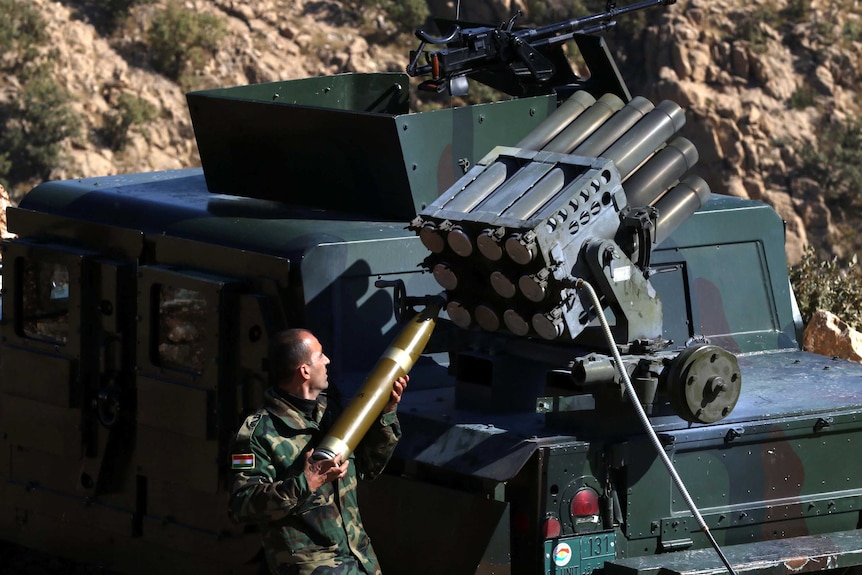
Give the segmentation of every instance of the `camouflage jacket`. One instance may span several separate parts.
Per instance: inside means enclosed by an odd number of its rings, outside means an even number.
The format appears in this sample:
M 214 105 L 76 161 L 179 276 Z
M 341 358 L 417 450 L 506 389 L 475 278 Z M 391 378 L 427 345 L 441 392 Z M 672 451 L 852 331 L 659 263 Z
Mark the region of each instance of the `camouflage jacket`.
M 361 521 L 356 494 L 357 478 L 370 479 L 377 476 L 387 463 L 401 434 L 396 412 L 382 414 L 350 457 L 348 476 L 336 482 L 327 483 L 315 492 L 310 491 L 303 471 L 307 452 L 319 441 L 334 419 L 324 397 L 320 397 L 312 421 L 274 390 L 266 391 L 265 407 L 247 418 L 237 434 L 231 448 L 232 486 L 229 506 L 231 515 L 236 521 L 259 524 L 268 563 L 273 573 L 297 575 L 380 573 L 378 561 Z

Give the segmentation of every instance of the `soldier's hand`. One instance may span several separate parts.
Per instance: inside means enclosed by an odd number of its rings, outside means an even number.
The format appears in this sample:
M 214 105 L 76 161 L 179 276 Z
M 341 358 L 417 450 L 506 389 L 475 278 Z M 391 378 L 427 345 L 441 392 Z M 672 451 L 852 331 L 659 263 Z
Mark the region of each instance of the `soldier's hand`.
M 392 412 L 400 401 L 403 393 L 406 389 L 409 379 L 409 375 L 405 375 L 399 378 L 394 382 L 389 401 L 386 405 L 383 410 L 384 413 Z
M 313 451 L 309 451 L 306 455 L 306 463 L 304 471 L 309 488 L 313 493 L 325 484 L 342 478 L 347 475 L 349 460 L 341 462 L 341 455 L 337 455 L 335 458 L 318 461 L 310 459 Z

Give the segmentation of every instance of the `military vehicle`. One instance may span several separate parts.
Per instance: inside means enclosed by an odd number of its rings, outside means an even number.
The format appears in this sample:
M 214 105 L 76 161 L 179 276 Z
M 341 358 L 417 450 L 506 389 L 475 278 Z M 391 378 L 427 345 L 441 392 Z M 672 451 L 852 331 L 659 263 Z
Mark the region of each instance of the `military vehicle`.
M 187 97 L 203 168 L 45 182 L 7 212 L 14 240 L 4 242 L 0 372 L 0 538 L 129 573 L 258 573 L 262 559 L 255 527 L 233 524 L 227 515 L 229 441 L 243 417 L 259 407 L 266 384 L 269 336 L 290 325 L 311 328 L 331 357 L 330 375 L 345 406 L 413 312 L 439 306 L 435 328 L 412 364 L 410 387 L 399 409 L 404 436 L 384 476 L 361 486 L 362 514 L 386 574 L 465 573 L 653 575 L 659 573 L 784 573 L 855 568 L 862 563 L 862 366 L 800 351 L 800 320 L 788 280 L 783 221 L 764 203 L 713 194 L 696 174 L 697 150 L 683 135 L 685 112 L 675 104 L 632 97 L 600 34 L 623 10 L 609 4 L 607 12 L 540 29 L 443 22 L 441 38 L 421 32 L 405 74 L 347 74 L 193 92 Z M 478 80 L 512 95 L 497 102 L 418 112 L 409 110 L 411 76 L 424 79 L 419 88 L 457 93 Z M 587 68 L 577 75 L 567 61 L 577 48 Z

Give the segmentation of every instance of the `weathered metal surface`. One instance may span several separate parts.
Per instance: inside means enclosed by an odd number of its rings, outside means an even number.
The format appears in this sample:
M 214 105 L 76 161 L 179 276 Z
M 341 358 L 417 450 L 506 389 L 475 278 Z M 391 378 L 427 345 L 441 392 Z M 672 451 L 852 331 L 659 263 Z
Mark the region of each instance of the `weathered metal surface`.
M 833 532 L 825 535 L 806 536 L 727 546 L 723 550 L 737 572 L 754 575 L 787 575 L 845 568 L 862 565 L 862 535 L 858 530 Z M 707 549 L 687 551 L 611 561 L 605 565 L 605 575 L 655 575 L 662 573 L 681 575 L 718 575 L 727 571 L 712 551 Z
M 374 219 L 408 220 L 462 174 L 459 162 L 475 163 L 494 146 L 514 143 L 552 110 L 556 100 L 547 96 L 411 114 L 407 107 L 409 80 L 404 74 L 347 74 L 188 93 L 189 106 L 209 190 L 213 192 L 253 197 L 361 215 Z

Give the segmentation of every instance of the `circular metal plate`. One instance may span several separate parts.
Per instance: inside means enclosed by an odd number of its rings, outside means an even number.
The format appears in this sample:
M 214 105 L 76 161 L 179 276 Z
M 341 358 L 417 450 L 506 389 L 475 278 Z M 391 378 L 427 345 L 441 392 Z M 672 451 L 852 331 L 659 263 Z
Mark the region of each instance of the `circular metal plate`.
M 449 233 L 447 237 L 448 244 L 456 254 L 463 257 L 467 257 L 471 255 L 473 251 L 473 246 L 470 238 L 468 234 L 462 230 L 454 227 Z
M 499 271 L 493 271 L 490 277 L 490 282 L 495 292 L 505 298 L 512 298 L 516 293 L 516 286 L 505 274 Z
M 689 348 L 684 351 L 673 361 L 666 381 L 668 394 L 671 405 L 679 416 L 687 421 L 695 423 L 714 423 L 729 415 L 736 404 L 741 391 L 741 375 L 737 359 L 734 355 L 719 347 L 707 344 Z
M 425 226 L 420 229 L 419 234 L 420 240 L 427 249 L 434 253 L 441 253 L 444 249 L 445 245 L 443 237 L 440 234 L 435 227 Z
M 532 317 L 532 324 L 534 329 L 543 339 L 550 340 L 556 339 L 562 335 L 563 329 L 561 322 L 553 320 L 545 314 L 537 313 Z
M 469 327 L 472 321 L 472 320 L 469 310 L 458 301 L 449 302 L 446 307 L 447 314 L 452 322 L 459 327 L 465 329 Z
M 498 330 L 500 326 L 500 318 L 493 308 L 485 304 L 481 304 L 476 307 L 474 312 L 477 322 L 483 330 L 493 332 Z
M 507 253 L 514 262 L 521 265 L 525 265 L 530 263 L 535 255 L 532 245 L 526 245 L 521 241 L 520 237 L 516 235 L 511 237 L 506 240 L 505 247 Z
M 544 286 L 537 282 L 533 276 L 527 275 L 522 275 L 518 281 L 518 286 L 520 290 L 527 299 L 533 302 L 539 303 L 545 298 L 546 290 Z
M 508 329 L 514 334 L 520 336 L 526 336 L 529 332 L 530 327 L 526 320 L 517 312 L 515 310 L 509 309 L 504 312 L 503 316 L 504 322 Z
M 445 261 L 435 265 L 432 272 L 433 276 L 439 285 L 445 289 L 451 291 L 456 289 L 458 284 L 458 279 L 456 275 Z
M 493 232 L 486 230 L 479 235 L 476 240 L 479 251 L 489 260 L 494 261 L 499 261 L 502 257 L 503 250 L 500 244 L 493 235 Z

